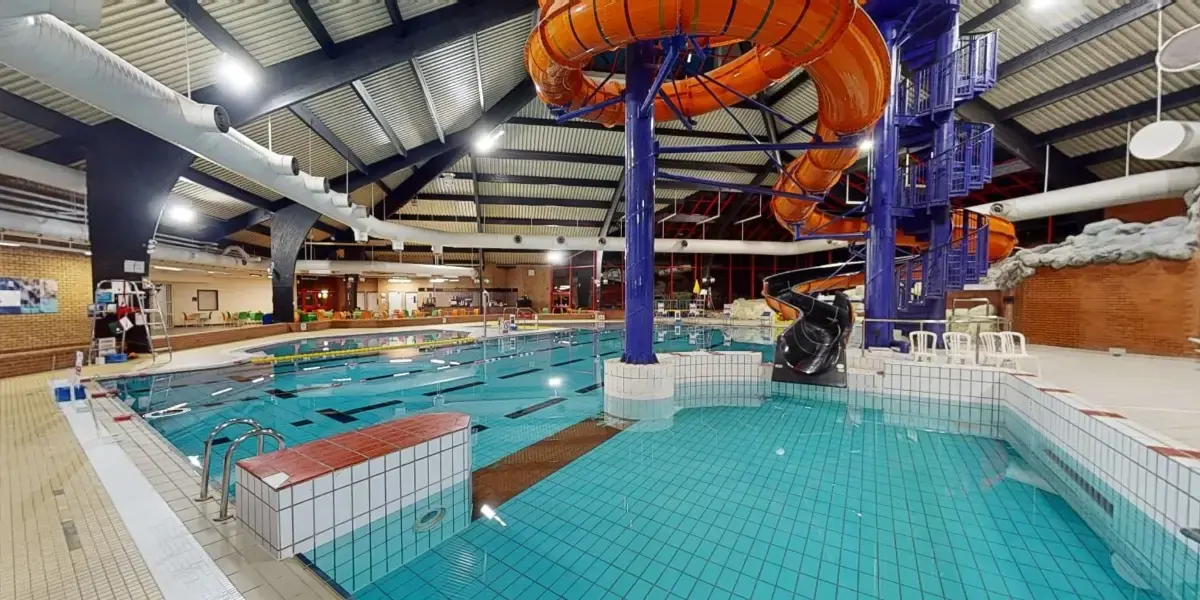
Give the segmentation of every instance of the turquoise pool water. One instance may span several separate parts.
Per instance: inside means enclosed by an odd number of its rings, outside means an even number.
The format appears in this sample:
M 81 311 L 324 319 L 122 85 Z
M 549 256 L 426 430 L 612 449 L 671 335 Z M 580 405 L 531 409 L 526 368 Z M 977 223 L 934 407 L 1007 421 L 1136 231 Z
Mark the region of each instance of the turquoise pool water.
M 344 350 L 372 348 L 463 338 L 469 336 L 465 331 L 442 330 L 404 332 L 399 334 L 381 334 L 336 336 L 304 339 L 279 343 L 248 349 L 249 353 L 260 352 L 273 356 L 286 356 Z
M 758 408 L 695 408 L 677 413 L 670 429 L 656 430 L 635 423 L 495 508 L 500 519 L 472 519 L 470 487 L 461 484 L 305 553 L 302 558 L 348 596 L 365 600 L 440 598 L 816 598 L 824 600 L 897 599 L 1156 599 L 1160 596 L 1131 587 L 1111 567 L 1109 548 L 1057 494 L 1028 483 L 1031 467 L 1004 441 L 927 430 L 902 414 L 817 400 L 829 394 L 791 390 L 767 396 Z M 579 423 L 597 418 L 602 409 L 601 360 L 621 354 L 622 332 L 579 330 L 496 340 L 430 352 L 403 351 L 354 358 L 259 367 L 243 366 L 182 374 L 169 378 L 108 381 L 185 455 L 197 456 L 209 429 L 230 417 L 250 417 L 279 430 L 291 445 L 416 412 L 451 410 L 472 414 L 475 470 L 482 468 Z M 762 346 L 725 339 L 755 339 L 735 332 L 667 327 L 655 348 L 661 352 L 711 347 L 768 350 Z M 566 400 L 515 419 L 505 416 L 552 398 Z M 238 456 L 254 451 L 245 443 Z

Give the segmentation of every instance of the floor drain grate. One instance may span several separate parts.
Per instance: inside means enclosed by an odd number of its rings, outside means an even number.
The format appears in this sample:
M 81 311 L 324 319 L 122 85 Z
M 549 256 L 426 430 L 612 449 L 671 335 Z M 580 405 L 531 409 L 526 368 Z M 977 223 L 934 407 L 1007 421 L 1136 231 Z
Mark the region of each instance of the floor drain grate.
M 61 523 L 63 532 L 69 550 L 72 551 L 81 549 L 82 545 L 79 537 L 78 532 L 73 520 L 66 520 Z

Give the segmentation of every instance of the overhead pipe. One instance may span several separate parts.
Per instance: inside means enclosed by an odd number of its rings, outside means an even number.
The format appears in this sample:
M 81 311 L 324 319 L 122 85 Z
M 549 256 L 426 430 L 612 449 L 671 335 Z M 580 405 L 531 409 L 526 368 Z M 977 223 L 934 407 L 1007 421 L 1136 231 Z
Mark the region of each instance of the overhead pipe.
M 339 275 L 373 273 L 389 275 L 468 277 L 474 277 L 478 274 L 474 268 L 459 266 L 431 264 L 341 260 L 333 261 L 311 260 L 297 260 L 296 273 L 315 274 L 335 274 Z
M 1129 150 L 1135 157 L 1145 160 L 1159 160 L 1185 162 L 1200 162 L 1200 122 L 1188 121 L 1161 121 L 1147 125 L 1137 132 L 1129 143 Z
M 51 14 L 64 21 L 92 29 L 98 28 L 100 24 L 103 4 L 102 0 L 4 0 L 0 5 L 0 19 L 26 18 L 42 14 Z
M 970 207 L 971 211 L 1003 217 L 1010 221 L 1022 221 L 1168 198 L 1178 198 L 1200 185 L 1200 167 L 1186 167 L 1174 169 L 1155 171 L 1108 180 Z
M 222 107 L 197 104 L 160 83 L 73 28 L 50 16 L 0 21 L 0 61 L 176 145 L 208 159 L 352 228 L 360 239 L 368 235 L 391 240 L 397 248 L 406 243 L 432 245 L 436 251 L 444 246 L 518 250 L 599 250 L 624 248 L 623 238 L 540 236 L 448 233 L 380 220 L 368 215 L 365 207 L 351 203 L 346 195 L 329 189 L 326 180 L 301 172 L 296 158 L 274 153 L 230 127 L 229 117 Z M 758 242 L 660 239 L 655 242 L 655 252 L 795 255 L 841 247 L 845 243 L 828 240 L 797 242 Z

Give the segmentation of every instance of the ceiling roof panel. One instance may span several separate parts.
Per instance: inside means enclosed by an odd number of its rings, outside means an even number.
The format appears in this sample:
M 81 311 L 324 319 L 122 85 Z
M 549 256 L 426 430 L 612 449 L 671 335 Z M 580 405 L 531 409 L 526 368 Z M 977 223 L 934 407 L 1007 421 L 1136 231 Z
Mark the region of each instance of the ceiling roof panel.
M 396 154 L 397 151 L 385 133 L 350 86 L 343 86 L 304 102 L 319 119 L 363 161 L 370 164 Z
M 181 196 L 191 202 L 191 207 L 198 212 L 207 216 L 219 219 L 229 219 L 254 209 L 253 206 L 183 178 L 179 178 L 171 193 Z
M 320 49 L 319 45 L 309 32 L 295 10 L 286 2 L 246 3 L 234 2 L 205 3 L 204 8 L 264 67 Z
M 1076 156 L 1110 148 L 1125 145 L 1127 136 L 1127 124 L 1122 124 L 1099 131 L 1067 140 L 1054 145 L 1069 156 Z M 1168 119 L 1191 120 L 1200 120 L 1200 104 L 1194 104 L 1186 107 L 1164 112 L 1163 116 Z M 1155 121 L 1155 117 L 1146 117 L 1132 122 L 1128 131 L 1135 133 L 1145 126 Z
M 274 201 L 283 198 L 281 194 L 258 184 L 206 159 L 197 157 L 192 163 L 192 167 L 199 171 L 213 176 L 242 189 L 266 199 Z
M 471 38 L 467 37 L 429 53 L 416 58 L 414 64 L 420 71 L 437 113 L 437 119 L 446 134 L 465 129 L 482 115 L 478 93 L 477 76 Z
M 346 168 L 345 159 L 322 139 L 314 133 L 310 127 L 289 110 L 282 109 L 254 121 L 239 129 L 244 134 L 263 146 L 277 153 L 297 157 L 302 170 L 311 174 L 329 178 L 344 175 Z
M 340 0 L 310 0 L 313 9 L 334 42 L 341 42 L 380 29 L 392 26 L 385 2 L 359 2 Z
M 456 4 L 457 0 L 396 0 L 400 12 L 403 19 L 408 20 L 429 12 L 445 7 Z
M 489 108 L 528 76 L 524 61 L 524 48 L 536 17 L 536 11 L 531 11 L 529 15 L 508 21 L 479 33 L 476 39 L 485 106 Z
M 390 67 L 365 78 L 363 82 L 383 116 L 388 122 L 405 148 L 415 148 L 421 145 L 438 139 L 427 105 L 417 80 L 409 63 L 405 62 Z
M 475 164 L 479 173 L 531 176 L 591 179 L 611 181 L 615 184 L 623 169 L 621 166 L 587 163 L 538 160 L 510 160 L 491 158 L 482 156 L 475 159 Z M 454 170 L 458 170 L 457 165 Z
M 12 150 L 21 151 L 36 145 L 56 139 L 58 136 L 50 132 L 0 113 L 0 146 Z

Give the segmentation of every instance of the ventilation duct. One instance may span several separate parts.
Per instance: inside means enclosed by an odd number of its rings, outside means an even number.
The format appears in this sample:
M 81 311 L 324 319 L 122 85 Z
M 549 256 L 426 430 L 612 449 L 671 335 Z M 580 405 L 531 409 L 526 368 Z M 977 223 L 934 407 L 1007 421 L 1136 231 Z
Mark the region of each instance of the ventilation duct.
M 100 26 L 103 1 L 99 0 L 3 0 L 0 4 L 0 19 L 7 19 L 27 17 L 43 14 L 51 14 L 64 21 L 94 30 Z
M 1000 216 L 1014 222 L 1111 207 L 1167 198 L 1178 198 L 1200 185 L 1200 167 L 1187 167 L 1143 173 L 1007 200 L 970 207 L 972 211 Z
M 1200 122 L 1174 121 L 1162 121 L 1147 125 L 1137 132 L 1130 141 L 1129 150 L 1133 156 L 1145 160 L 1160 160 L 1184 162 L 1200 162 Z

